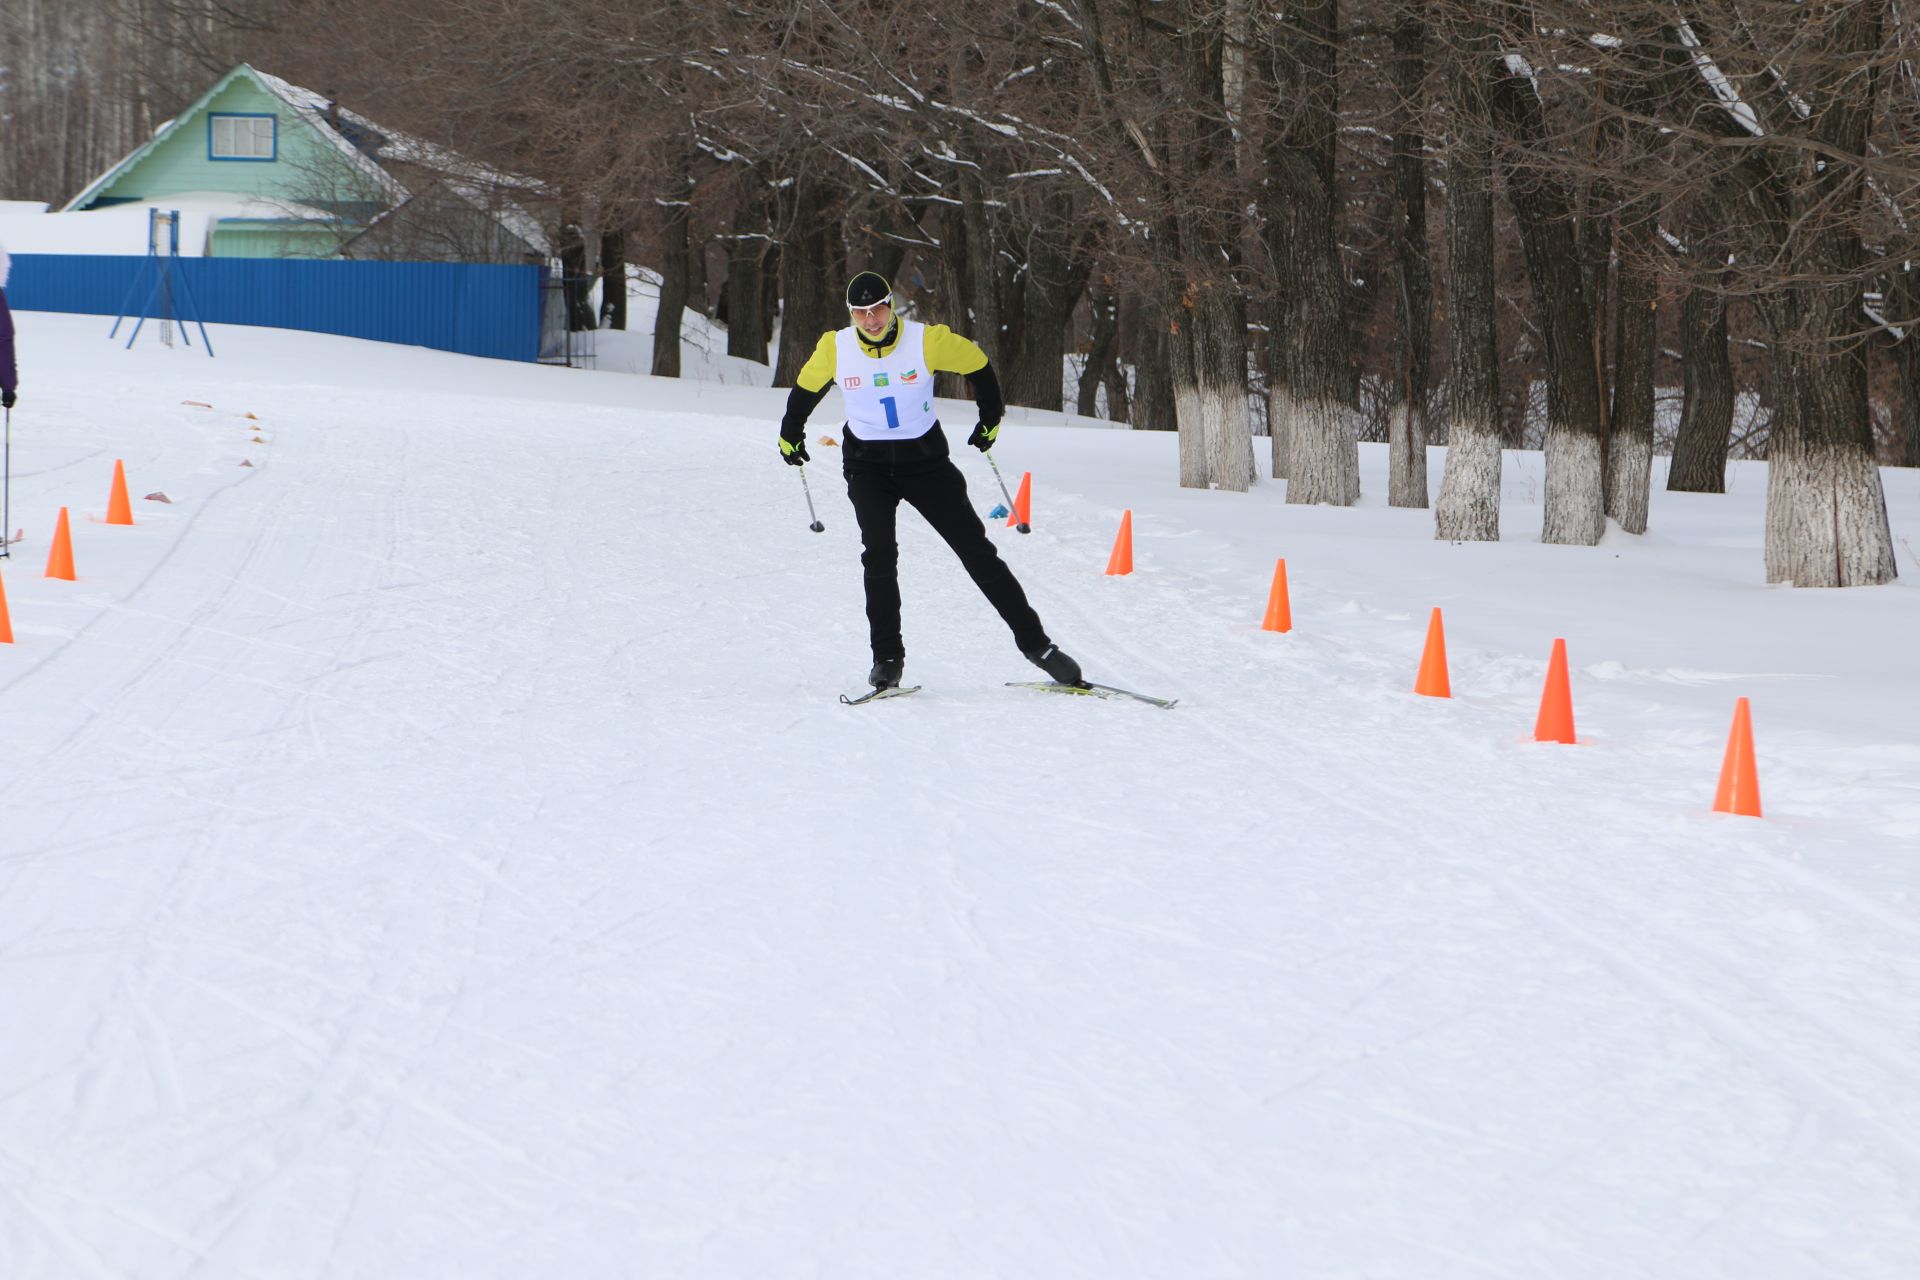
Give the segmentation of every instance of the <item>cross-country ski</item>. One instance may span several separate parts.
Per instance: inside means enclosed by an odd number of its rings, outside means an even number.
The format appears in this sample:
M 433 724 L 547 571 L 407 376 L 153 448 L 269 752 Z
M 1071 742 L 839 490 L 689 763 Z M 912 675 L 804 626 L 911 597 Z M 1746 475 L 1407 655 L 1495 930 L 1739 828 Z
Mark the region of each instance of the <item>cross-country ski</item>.
M 891 686 L 872 689 L 866 693 L 858 695 L 840 694 L 840 700 L 843 705 L 857 706 L 876 701 L 905 696 L 919 691 L 922 686 Z
M 1166 699 L 1108 685 L 1091 682 L 1083 682 L 1077 685 L 1054 682 L 1008 682 L 1008 687 L 1012 687 L 1073 695 L 1090 696 L 1101 698 L 1118 698 L 1135 700 L 1168 710 L 1178 704 L 1178 699 Z

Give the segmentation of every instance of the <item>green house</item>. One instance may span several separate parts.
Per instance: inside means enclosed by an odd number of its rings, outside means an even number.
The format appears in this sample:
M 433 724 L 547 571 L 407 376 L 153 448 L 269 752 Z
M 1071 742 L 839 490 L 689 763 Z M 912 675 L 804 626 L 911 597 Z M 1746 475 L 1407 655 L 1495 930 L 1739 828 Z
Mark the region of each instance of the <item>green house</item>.
M 63 210 L 75 212 L 133 203 L 196 209 L 209 213 L 207 244 L 182 249 L 222 257 L 337 257 L 402 256 L 412 259 L 509 262 L 543 261 L 548 255 L 539 221 L 527 208 L 539 198 L 532 184 L 478 167 L 424 141 L 380 127 L 318 94 L 242 64 L 230 71 L 147 142 L 89 184 Z

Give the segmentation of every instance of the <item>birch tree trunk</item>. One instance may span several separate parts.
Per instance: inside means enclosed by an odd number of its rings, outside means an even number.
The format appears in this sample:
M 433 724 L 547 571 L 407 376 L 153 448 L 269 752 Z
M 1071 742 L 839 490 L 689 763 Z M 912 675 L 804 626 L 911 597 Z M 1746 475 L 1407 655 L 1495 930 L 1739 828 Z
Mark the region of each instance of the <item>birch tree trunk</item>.
M 1193 356 L 1194 345 L 1189 331 L 1195 324 L 1190 311 L 1172 313 L 1167 322 L 1163 337 L 1168 385 L 1179 442 L 1178 455 L 1180 485 L 1187 488 L 1209 488 L 1213 475 L 1199 386 L 1199 370 Z
M 1872 450 L 1864 349 L 1857 346 L 1843 355 L 1814 354 L 1782 347 L 1779 357 L 1779 391 L 1768 453 L 1769 474 L 1765 547 L 1767 581 L 1802 587 L 1834 587 L 1882 584 L 1897 576 L 1881 481 Z
M 1406 7 L 1392 33 L 1396 117 L 1391 163 L 1395 196 L 1392 224 L 1394 245 L 1392 281 L 1400 346 L 1398 375 L 1389 409 L 1389 504 L 1394 507 L 1428 507 L 1426 402 L 1430 351 L 1431 272 L 1426 225 L 1424 138 L 1418 126 L 1425 61 L 1426 30 L 1419 6 Z
M 1545 172 L 1514 162 L 1514 153 L 1508 149 L 1507 191 L 1519 228 L 1539 322 L 1545 337 L 1548 424 L 1545 439 L 1545 504 L 1542 540 L 1549 544 L 1596 545 L 1604 531 L 1603 448 L 1600 393 L 1594 361 L 1594 316 L 1572 227 L 1569 197 L 1561 184 Z M 1497 116 L 1516 143 L 1538 147 L 1546 138 L 1540 102 L 1530 82 L 1507 68 L 1496 78 L 1491 99 Z
M 1293 409 L 1284 356 L 1277 336 L 1270 339 L 1267 399 L 1268 424 L 1270 436 L 1270 474 L 1277 479 L 1291 479 L 1291 428 L 1293 420 Z
M 1747 194 L 1792 272 L 1791 286 L 1764 291 L 1757 301 L 1773 342 L 1777 396 L 1770 441 L 1765 558 L 1767 580 L 1805 586 L 1875 585 L 1893 580 L 1897 571 L 1872 433 L 1865 348 L 1857 336 L 1866 249 L 1861 238 L 1867 147 L 1880 67 L 1874 58 L 1887 11 L 1878 3 L 1823 9 L 1821 23 L 1808 28 L 1808 39 L 1822 55 L 1797 87 L 1809 140 L 1820 151 L 1767 156 L 1766 180 Z
M 1239 260 L 1236 220 L 1219 206 L 1192 197 L 1189 181 L 1213 181 L 1219 172 L 1235 172 L 1237 150 L 1226 118 L 1224 36 L 1219 11 L 1196 12 L 1196 0 L 1181 0 L 1173 6 L 1178 31 L 1181 107 L 1169 131 L 1170 145 L 1161 175 L 1168 211 L 1160 243 L 1176 255 L 1167 267 L 1183 288 L 1165 331 L 1180 444 L 1182 486 L 1246 491 L 1254 480 L 1247 404 L 1245 313 L 1231 275 Z
M 1654 281 L 1637 259 L 1623 258 L 1619 274 L 1616 355 L 1608 454 L 1606 512 L 1628 533 L 1641 534 L 1647 530 L 1653 439 L 1654 395 L 1654 362 L 1656 346 L 1656 293 Z
M 1470 12 L 1452 35 L 1446 76 L 1451 126 L 1447 155 L 1447 293 L 1449 417 L 1448 444 L 1441 487 L 1435 510 L 1436 538 L 1450 541 L 1498 541 L 1502 471 L 1499 370 L 1495 331 L 1493 262 L 1493 169 L 1487 86 L 1493 50 L 1477 10 Z
M 1275 77 L 1292 113 L 1268 150 L 1270 246 L 1285 286 L 1279 335 L 1288 352 L 1288 388 L 1285 423 L 1288 503 L 1350 505 L 1359 497 L 1357 438 L 1345 310 L 1345 291 L 1337 238 L 1339 222 L 1335 182 L 1335 144 L 1339 131 L 1337 82 L 1338 0 L 1308 0 L 1290 8 L 1274 34 Z
M 1270 476 L 1276 479 L 1289 479 L 1291 474 L 1291 397 L 1289 393 L 1290 351 L 1282 331 L 1285 317 L 1284 295 L 1278 293 L 1266 303 L 1263 351 L 1266 361 L 1266 409 L 1269 438 Z M 1273 248 L 1278 233 L 1270 220 L 1265 230 L 1268 240 L 1268 253 L 1277 261 Z M 1284 289 L 1284 281 L 1277 278 L 1272 285 L 1277 291 Z
M 1173 375 L 1175 411 L 1180 433 L 1181 486 L 1245 492 L 1255 479 L 1246 396 L 1244 319 L 1238 297 L 1219 288 L 1194 286 L 1188 289 L 1182 310 L 1168 329 L 1169 367 Z

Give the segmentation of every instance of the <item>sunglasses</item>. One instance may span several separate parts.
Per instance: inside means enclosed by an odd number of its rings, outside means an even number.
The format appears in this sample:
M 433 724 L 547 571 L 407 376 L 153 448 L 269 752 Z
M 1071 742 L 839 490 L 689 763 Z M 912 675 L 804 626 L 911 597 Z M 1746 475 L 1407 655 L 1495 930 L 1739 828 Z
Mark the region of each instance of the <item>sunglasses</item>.
M 865 307 L 849 305 L 849 310 L 855 318 L 868 318 L 877 314 L 880 309 L 890 305 L 891 297 L 890 293 L 874 304 Z

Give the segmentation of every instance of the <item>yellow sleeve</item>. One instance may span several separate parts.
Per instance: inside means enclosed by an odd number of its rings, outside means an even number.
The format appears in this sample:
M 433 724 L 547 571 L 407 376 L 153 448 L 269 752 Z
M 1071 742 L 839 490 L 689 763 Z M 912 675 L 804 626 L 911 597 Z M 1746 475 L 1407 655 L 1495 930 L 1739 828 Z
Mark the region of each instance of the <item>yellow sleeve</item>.
M 836 377 L 837 345 L 835 332 L 829 331 L 822 334 L 813 352 L 796 378 L 796 385 L 807 392 L 820 392 L 833 383 Z
M 969 374 L 977 372 L 988 364 L 988 359 L 983 350 L 971 340 L 954 333 L 946 325 L 928 325 L 923 333 L 923 349 L 930 368 L 934 371 Z

